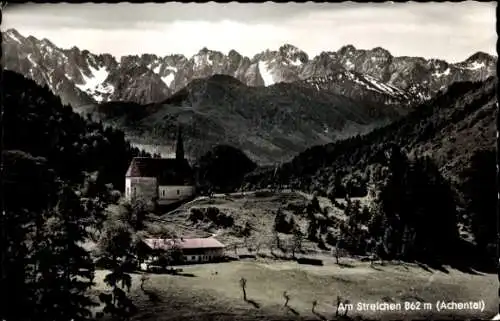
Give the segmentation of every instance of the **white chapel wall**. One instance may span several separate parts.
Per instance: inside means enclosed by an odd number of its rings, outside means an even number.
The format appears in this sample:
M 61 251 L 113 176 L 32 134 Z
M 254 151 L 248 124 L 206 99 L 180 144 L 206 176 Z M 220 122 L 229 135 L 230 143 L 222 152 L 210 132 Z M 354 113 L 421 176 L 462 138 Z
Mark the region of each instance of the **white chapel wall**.
M 126 178 L 125 191 L 126 197 L 128 200 L 140 198 L 144 198 L 146 200 L 151 200 L 158 196 L 157 191 L 157 183 L 156 178 L 152 177 L 132 177 Z
M 194 195 L 195 190 L 194 186 L 179 186 L 174 185 L 170 186 L 159 186 L 158 190 L 158 194 L 159 200 L 179 200 L 184 199 L 190 197 Z

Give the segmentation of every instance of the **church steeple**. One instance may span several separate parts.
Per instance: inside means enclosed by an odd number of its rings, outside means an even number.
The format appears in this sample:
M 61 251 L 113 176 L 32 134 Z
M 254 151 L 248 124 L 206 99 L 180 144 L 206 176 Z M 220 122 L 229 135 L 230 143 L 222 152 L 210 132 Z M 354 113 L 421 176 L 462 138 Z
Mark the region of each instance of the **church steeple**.
M 176 148 L 176 158 L 179 162 L 180 161 L 184 160 L 184 151 L 182 135 L 182 130 L 180 125 L 179 124 L 178 130 Z

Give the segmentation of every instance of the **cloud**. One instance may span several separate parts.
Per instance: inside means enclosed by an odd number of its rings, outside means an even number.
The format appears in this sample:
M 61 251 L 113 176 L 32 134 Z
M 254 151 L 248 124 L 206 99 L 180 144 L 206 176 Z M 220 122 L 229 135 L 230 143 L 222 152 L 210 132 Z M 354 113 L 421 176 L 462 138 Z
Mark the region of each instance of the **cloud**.
M 349 43 L 364 49 L 384 47 L 396 55 L 434 57 L 454 61 L 463 60 L 476 51 L 495 52 L 496 42 L 495 19 L 495 3 L 468 2 L 455 3 L 364 3 L 295 3 L 279 4 L 275 3 L 253 4 L 232 3 L 223 5 L 215 3 L 195 4 L 170 3 L 166 4 L 135 4 L 123 3 L 114 5 L 104 4 L 33 4 L 26 8 L 20 6 L 6 12 L 3 26 L 16 28 L 23 34 L 46 38 L 63 47 L 77 46 L 98 53 L 108 52 L 118 56 L 129 54 L 154 53 L 160 55 L 179 53 L 190 56 L 203 47 L 225 52 L 234 49 L 247 56 L 251 56 L 265 49 L 275 49 L 285 43 L 290 43 L 304 50 L 312 57 L 322 51 L 333 51 Z

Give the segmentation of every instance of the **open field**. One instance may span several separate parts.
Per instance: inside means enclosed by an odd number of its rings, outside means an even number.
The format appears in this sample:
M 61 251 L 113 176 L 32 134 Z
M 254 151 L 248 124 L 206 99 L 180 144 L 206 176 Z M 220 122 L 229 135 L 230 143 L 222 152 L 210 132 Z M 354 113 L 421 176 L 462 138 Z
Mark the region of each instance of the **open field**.
M 497 276 L 473 271 L 464 272 L 447 267 L 436 270 L 423 265 L 387 263 L 371 265 L 356 258 L 343 256 L 340 260 L 341 265 L 336 264 L 330 248 L 322 250 L 314 243 L 304 240 L 302 255 L 323 260 L 323 266 L 302 265 L 295 262 L 261 257 L 225 263 L 183 266 L 183 275 L 150 274 L 145 286 L 146 293 L 140 289 L 140 274 L 133 274 L 133 284 L 130 295 L 140 309 L 134 320 L 221 320 L 253 320 L 334 319 L 337 296 L 350 301 L 353 307 L 347 316 L 383 320 L 424 318 L 429 319 L 478 318 L 490 318 L 497 313 Z M 273 224 L 277 208 L 290 212 L 288 204 L 303 205 L 310 201 L 311 195 L 299 192 L 263 193 L 216 195 L 212 198 L 200 197 L 171 212 L 160 216 L 149 216 L 147 224 L 154 226 L 163 226 L 185 237 L 214 235 L 227 246 L 226 254 L 235 254 L 233 245 L 237 247 L 237 254 L 248 254 L 248 248 L 260 243 L 259 253 L 271 258 L 270 253 L 282 254 L 273 247 Z M 193 223 L 189 218 L 192 208 L 204 209 L 214 207 L 234 218 L 234 227 L 221 227 L 208 222 Z M 435 304 L 439 299 L 458 302 L 484 301 L 484 310 L 458 310 L 438 311 Z M 333 220 L 345 220 L 344 212 L 325 198 L 318 199 L 325 216 Z M 402 303 L 401 310 L 390 312 L 357 309 L 359 303 L 384 303 Z M 252 234 L 246 241 L 235 233 L 236 227 L 243 226 L 247 221 L 253 225 Z M 299 211 L 292 214 L 297 224 L 305 231 L 308 218 Z M 102 279 L 107 272 L 99 269 L 96 276 L 96 293 L 105 289 Z M 239 282 L 242 277 L 248 279 L 247 290 L 249 302 L 244 302 Z M 419 311 L 405 311 L 404 302 L 421 302 Z M 284 307 L 283 291 L 290 295 L 289 308 Z M 287 243 L 292 236 L 279 233 L 283 245 Z M 431 309 L 423 309 L 423 303 L 431 303 Z M 368 205 L 369 199 L 358 199 L 364 205 Z M 317 306 L 312 313 L 312 303 L 316 299 Z
M 422 317 L 439 319 L 456 317 L 467 318 L 490 318 L 497 313 L 497 281 L 495 275 L 469 274 L 455 270 L 437 271 L 409 265 L 389 265 L 370 267 L 369 263 L 350 260 L 343 260 L 344 265 L 340 266 L 328 262 L 323 266 L 311 266 L 299 265 L 294 262 L 277 262 L 258 260 L 249 260 L 226 263 L 184 266 L 184 276 L 152 274 L 145 284 L 145 290 L 150 293 L 152 300 L 139 288 L 140 274 L 133 274 L 133 285 L 130 295 L 139 308 L 139 313 L 134 320 L 276 320 L 333 318 L 335 314 L 334 303 L 338 295 L 354 304 L 354 309 L 360 303 L 420 301 L 432 303 L 433 307 L 430 311 L 411 312 L 399 311 L 394 313 L 362 311 L 349 311 L 348 316 L 359 316 L 363 318 L 394 319 Z M 452 310 L 444 312 L 437 312 L 435 305 L 436 300 L 453 300 L 459 302 L 485 300 L 485 311 L 469 310 Z M 249 302 L 243 300 L 239 281 L 242 276 L 248 280 L 247 291 Z M 102 279 L 106 271 L 97 271 L 95 290 L 104 290 Z M 284 308 L 283 291 L 288 291 L 290 296 L 289 309 Z M 311 310 L 313 300 L 318 302 L 315 315 Z

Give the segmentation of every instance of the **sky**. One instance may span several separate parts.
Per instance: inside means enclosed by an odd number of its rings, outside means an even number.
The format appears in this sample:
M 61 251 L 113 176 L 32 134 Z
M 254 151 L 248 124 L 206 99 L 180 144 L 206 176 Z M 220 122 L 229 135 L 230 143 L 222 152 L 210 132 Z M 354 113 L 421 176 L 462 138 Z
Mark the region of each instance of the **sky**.
M 477 51 L 483 51 L 496 56 L 496 2 L 465 1 L 456 3 L 419 3 L 415 2 L 397 3 L 356 3 L 352 2 L 334 3 L 237 3 L 221 4 L 212 2 L 200 4 L 196 3 L 92 4 L 71 4 L 65 3 L 8 5 L 4 11 L 2 30 L 14 28 L 24 36 L 32 35 L 38 38 L 47 38 L 59 47 L 70 48 L 74 46 L 96 53 L 109 53 L 117 57 L 130 54 L 152 53 L 161 56 L 176 53 L 190 57 L 204 47 L 226 53 L 233 49 L 246 56 L 251 57 L 267 49 L 275 50 L 285 43 L 291 44 L 305 51 L 311 58 L 323 51 L 335 51 L 350 43 L 359 49 L 385 48 L 396 56 L 415 56 L 444 59 L 450 62 L 462 61 Z

